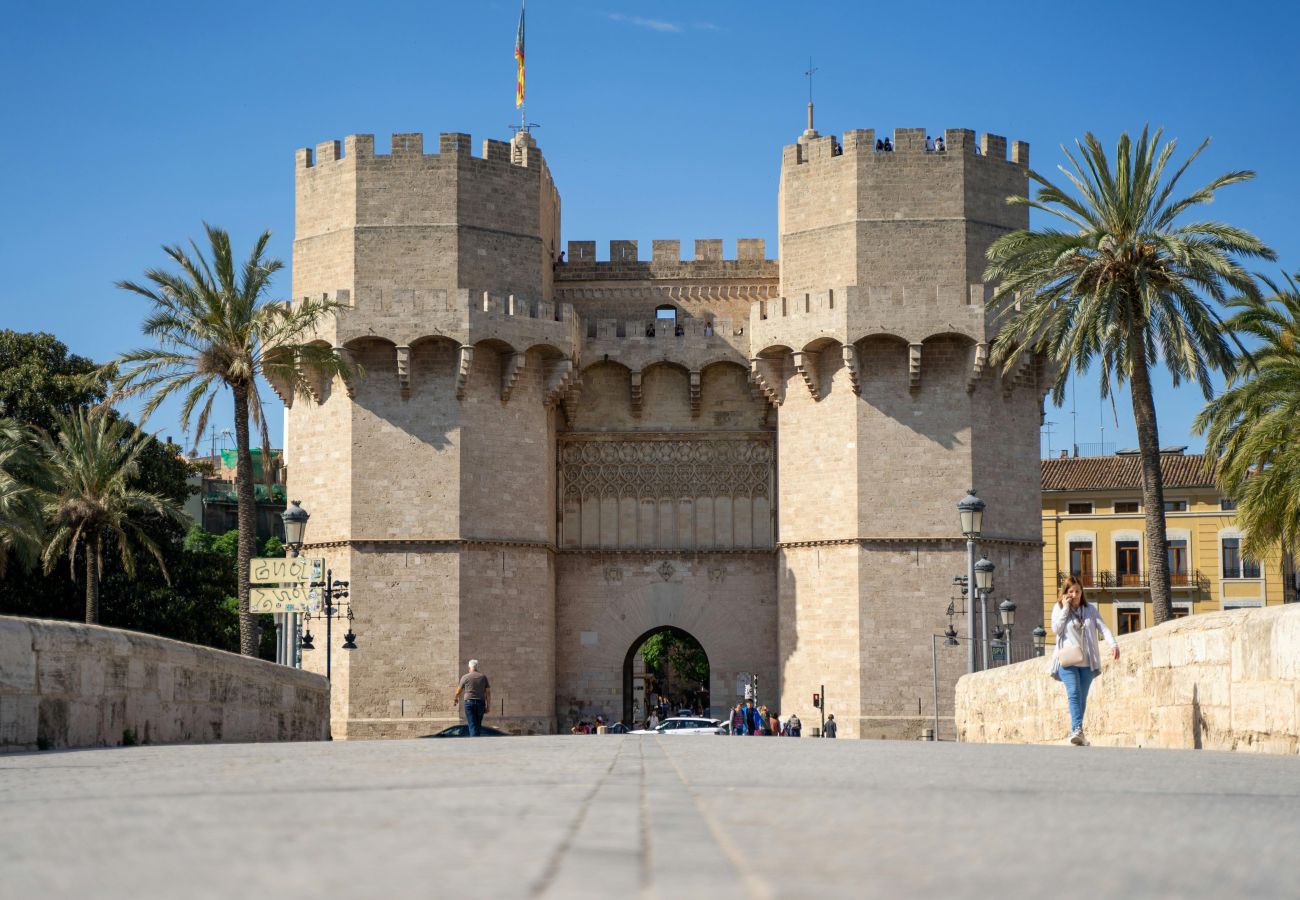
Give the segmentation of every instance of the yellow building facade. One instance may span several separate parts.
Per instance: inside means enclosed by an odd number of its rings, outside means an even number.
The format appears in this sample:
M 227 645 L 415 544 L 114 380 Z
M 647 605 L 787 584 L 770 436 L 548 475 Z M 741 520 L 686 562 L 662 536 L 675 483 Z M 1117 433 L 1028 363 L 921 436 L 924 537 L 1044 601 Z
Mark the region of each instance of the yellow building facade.
M 1144 510 L 1141 493 L 1141 460 L 1135 451 L 1108 456 L 1042 459 L 1044 564 L 1043 581 L 1044 624 L 1050 627 L 1051 607 L 1059 595 L 1059 586 L 1066 575 L 1077 575 L 1087 587 L 1087 595 L 1116 634 L 1126 634 L 1154 624 L 1148 577 Z M 1260 561 L 1245 557 L 1241 549 L 1245 535 L 1236 523 L 1235 505 L 1214 486 L 1212 466 L 1204 456 L 1175 450 L 1161 454 L 1174 617 L 1221 610 L 1279 604 L 1300 599 L 1293 555 L 1276 546 Z

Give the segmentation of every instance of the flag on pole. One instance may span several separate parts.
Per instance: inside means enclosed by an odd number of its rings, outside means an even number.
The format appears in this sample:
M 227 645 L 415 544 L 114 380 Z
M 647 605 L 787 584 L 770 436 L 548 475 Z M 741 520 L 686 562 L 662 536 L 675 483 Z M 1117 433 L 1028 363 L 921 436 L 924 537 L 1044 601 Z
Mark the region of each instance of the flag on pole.
M 525 95 L 525 29 L 524 6 L 521 2 L 521 12 L 518 27 L 514 55 L 517 65 L 516 108 L 523 107 Z

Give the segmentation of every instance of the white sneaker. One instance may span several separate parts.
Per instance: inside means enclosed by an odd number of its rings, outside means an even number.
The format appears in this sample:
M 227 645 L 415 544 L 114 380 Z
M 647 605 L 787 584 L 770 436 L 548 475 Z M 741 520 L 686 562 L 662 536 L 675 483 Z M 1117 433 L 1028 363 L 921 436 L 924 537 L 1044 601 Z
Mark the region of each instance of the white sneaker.
M 1081 746 L 1090 746 L 1090 741 L 1086 737 L 1080 729 L 1080 742 Z
M 1083 746 L 1087 744 L 1082 728 L 1074 730 L 1069 739 L 1070 743 L 1076 746 Z

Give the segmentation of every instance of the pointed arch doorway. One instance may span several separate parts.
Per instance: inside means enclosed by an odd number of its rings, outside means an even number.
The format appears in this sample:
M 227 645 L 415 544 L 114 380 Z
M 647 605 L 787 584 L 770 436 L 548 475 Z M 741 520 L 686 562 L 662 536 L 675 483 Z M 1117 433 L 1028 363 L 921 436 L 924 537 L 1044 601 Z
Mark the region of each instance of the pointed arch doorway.
M 623 721 L 630 725 L 645 722 L 656 695 L 666 696 L 671 716 L 680 708 L 702 709 L 707 716 L 709 709 L 710 663 L 700 641 L 687 631 L 675 626 L 661 626 L 646 631 L 632 642 L 625 656 L 623 667 Z

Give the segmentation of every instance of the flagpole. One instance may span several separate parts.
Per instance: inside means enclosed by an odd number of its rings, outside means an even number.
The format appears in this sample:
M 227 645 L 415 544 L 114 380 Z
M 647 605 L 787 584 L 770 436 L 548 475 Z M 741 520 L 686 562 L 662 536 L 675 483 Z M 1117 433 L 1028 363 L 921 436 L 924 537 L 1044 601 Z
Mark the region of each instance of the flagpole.
M 527 131 L 526 123 L 527 121 L 526 112 L 526 81 L 520 96 L 521 131 Z M 521 0 L 521 16 L 520 20 L 522 32 L 524 25 L 524 20 L 526 8 L 526 0 Z M 526 70 L 526 53 L 523 61 Z M 520 50 L 525 50 L 521 45 Z

